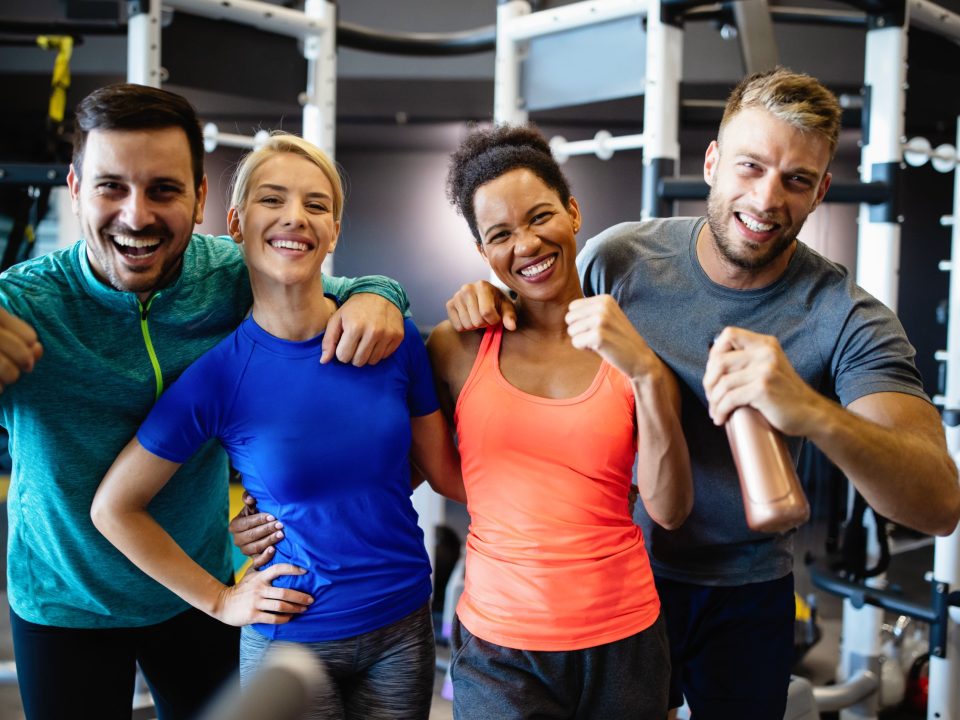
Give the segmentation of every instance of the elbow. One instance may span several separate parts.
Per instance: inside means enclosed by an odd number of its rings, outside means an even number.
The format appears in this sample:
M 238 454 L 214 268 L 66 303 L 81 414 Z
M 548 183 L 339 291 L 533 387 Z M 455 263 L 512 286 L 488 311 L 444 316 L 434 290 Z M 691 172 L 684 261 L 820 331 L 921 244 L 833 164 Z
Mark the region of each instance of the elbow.
M 930 530 L 931 534 L 944 537 L 952 534 L 956 531 L 957 527 L 960 522 L 960 488 L 956 488 L 953 493 L 952 502 L 945 504 L 946 510 L 936 527 Z
M 678 510 L 668 515 L 664 514 L 661 518 L 653 517 L 657 524 L 667 530 L 677 530 L 682 526 L 690 514 L 691 508 L 687 507 Z
M 960 521 L 960 483 L 958 479 L 957 469 L 951 460 L 950 465 L 949 489 L 940 502 L 930 504 L 941 509 L 932 526 L 927 532 L 939 536 L 949 536 L 955 532 Z
M 447 499 L 466 505 L 466 494 L 462 483 L 430 483 L 433 490 L 439 495 Z
M 648 496 L 641 491 L 640 498 L 649 517 L 658 525 L 667 530 L 675 530 L 681 527 L 692 512 L 694 500 L 694 494 L 689 468 L 683 476 L 683 480 L 674 480 L 670 489 L 661 487 L 653 490 Z
M 679 529 L 682 525 L 686 518 L 685 516 L 677 516 L 673 517 L 663 516 L 658 517 L 650 515 L 651 517 L 660 527 L 670 531 Z
M 90 518 L 93 524 L 101 533 L 105 533 L 108 523 L 108 519 L 110 514 L 106 502 L 99 491 L 95 496 L 90 509 Z
M 677 530 L 682 526 L 692 511 L 692 497 L 689 497 L 665 507 L 655 507 L 653 503 L 643 502 L 651 519 L 658 525 L 667 530 Z
M 95 496 L 90 509 L 90 519 L 98 531 L 109 539 L 111 531 L 114 528 L 117 517 L 116 508 L 111 505 L 106 494 L 98 490 Z

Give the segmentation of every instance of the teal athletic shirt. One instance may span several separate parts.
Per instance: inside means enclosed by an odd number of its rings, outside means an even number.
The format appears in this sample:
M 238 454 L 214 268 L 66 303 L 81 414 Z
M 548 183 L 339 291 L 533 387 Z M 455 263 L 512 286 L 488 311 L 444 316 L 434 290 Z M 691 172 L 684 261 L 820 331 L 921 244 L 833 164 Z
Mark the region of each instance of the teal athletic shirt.
M 372 631 L 400 620 L 425 604 L 431 594 L 431 569 L 411 497 L 410 466 L 411 416 L 425 416 L 439 409 L 426 350 L 412 319 L 406 321 L 405 339 L 394 354 L 376 365 L 358 368 L 337 361 L 320 365 L 322 335 L 300 343 L 276 338 L 248 317 L 236 331 L 190 367 L 153 408 L 137 435 L 142 446 L 152 453 L 173 462 L 183 463 L 212 438 L 219 440 L 261 509 L 284 522 L 284 539 L 277 544 L 273 563 L 289 563 L 307 570 L 305 575 L 280 577 L 272 584 L 307 592 L 315 602 L 288 624 L 252 626 L 272 639 L 314 642 L 343 639 Z
M 118 291 L 100 282 L 91 271 L 84 242 L 23 263 L 0 275 L 0 305 L 35 328 L 45 353 L 34 369 L 0 394 L 0 423 L 7 429 L 13 465 L 8 500 L 8 591 L 11 608 L 23 619 L 37 624 L 81 628 L 135 627 L 159 623 L 188 608 L 183 601 L 138 570 L 95 529 L 88 515 L 92 498 L 107 469 L 134 434 L 159 395 L 190 364 L 236 328 L 253 302 L 246 270 L 237 245 L 228 239 L 195 234 L 186 250 L 177 282 L 153 294 L 145 312 L 134 293 Z M 231 576 L 226 455 L 212 442 L 182 467 L 148 509 L 194 559 L 222 581 Z M 380 276 L 351 280 L 324 278 L 326 291 L 342 298 L 360 292 L 375 292 L 407 310 L 406 296 L 396 283 Z

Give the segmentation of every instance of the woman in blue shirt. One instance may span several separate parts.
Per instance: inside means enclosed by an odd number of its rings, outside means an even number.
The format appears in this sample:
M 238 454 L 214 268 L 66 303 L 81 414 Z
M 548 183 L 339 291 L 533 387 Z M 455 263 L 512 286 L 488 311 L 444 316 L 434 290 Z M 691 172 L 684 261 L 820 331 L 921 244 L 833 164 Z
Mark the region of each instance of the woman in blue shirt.
M 463 501 L 458 461 L 437 402 L 425 349 L 413 322 L 407 320 L 405 340 L 393 355 L 374 366 L 359 368 L 337 362 L 320 363 L 322 336 L 337 299 L 324 294 L 320 267 L 338 239 L 344 198 L 339 177 L 330 159 L 310 143 L 291 135 L 277 134 L 242 161 L 236 175 L 228 219 L 230 234 L 244 250 L 254 296 L 251 314 L 234 333 L 192 365 L 160 399 L 136 436 L 120 454 L 97 493 L 91 513 L 97 528 L 142 570 L 203 611 L 229 624 L 242 625 L 241 675 L 249 677 L 272 640 L 307 642 L 326 664 L 334 683 L 311 711 L 321 718 L 427 718 L 432 691 L 435 653 L 429 616 L 430 566 L 411 500 L 410 459 L 437 491 Z M 149 502 L 168 482 L 177 483 L 176 469 L 207 441 L 220 441 L 262 510 L 284 520 L 284 537 L 268 567 L 247 573 L 236 586 L 225 586 L 195 563 L 149 514 Z

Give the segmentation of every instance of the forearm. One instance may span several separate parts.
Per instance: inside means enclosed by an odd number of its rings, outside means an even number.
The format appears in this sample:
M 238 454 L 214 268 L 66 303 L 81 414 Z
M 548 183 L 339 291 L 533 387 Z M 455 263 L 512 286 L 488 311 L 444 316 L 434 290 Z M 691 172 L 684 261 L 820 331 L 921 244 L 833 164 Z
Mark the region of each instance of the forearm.
M 416 478 L 412 484 L 414 489 L 421 484 L 422 480 L 426 480 L 433 491 L 446 498 L 466 505 L 466 496 L 461 475 L 458 470 L 451 466 L 448 472 L 432 473 L 419 467 L 416 462 L 411 462 L 412 469 L 416 474 Z
M 425 478 L 435 492 L 459 503 L 466 504 L 466 495 L 462 475 L 459 455 L 454 446 L 451 438 L 448 442 L 443 442 L 441 452 L 435 461 L 429 462 L 423 470 Z
M 409 300 L 402 286 L 390 278 L 380 275 L 365 276 L 357 278 L 348 278 L 323 275 L 324 291 L 336 296 L 343 304 L 350 296 L 362 293 L 371 293 L 381 296 L 399 308 L 404 317 L 409 317 L 410 313 Z
M 217 617 L 224 585 L 193 560 L 153 518 L 146 510 L 122 509 L 104 504 L 93 512 L 94 523 L 101 533 L 143 572 L 169 589 L 188 603 L 213 617 Z
M 895 522 L 930 534 L 945 535 L 953 531 L 960 513 L 960 489 L 957 482 L 957 468 L 948 453 L 936 410 L 919 398 L 908 398 L 920 417 L 904 422 L 888 412 L 886 407 L 870 395 L 860 406 L 870 417 L 822 398 L 811 413 L 808 437 L 849 478 L 871 506 L 880 514 Z
M 638 440 L 638 456 L 637 483 L 641 500 L 652 519 L 667 529 L 674 529 L 680 526 L 690 513 L 693 502 L 693 489 L 689 455 L 680 420 L 680 395 L 676 380 L 668 369 L 664 368 L 632 380 L 635 399 Z
M 181 465 L 148 452 L 135 437 L 123 450 L 108 471 L 95 495 L 90 512 L 92 521 L 101 533 L 145 573 L 171 590 L 192 605 L 216 617 L 217 603 L 225 587 L 189 557 L 166 531 L 145 509 Z
M 411 462 L 420 472 L 435 492 L 460 503 L 467 503 L 463 482 L 459 455 L 453 442 L 451 432 L 440 410 L 423 417 L 412 418 L 413 443 L 411 449 Z

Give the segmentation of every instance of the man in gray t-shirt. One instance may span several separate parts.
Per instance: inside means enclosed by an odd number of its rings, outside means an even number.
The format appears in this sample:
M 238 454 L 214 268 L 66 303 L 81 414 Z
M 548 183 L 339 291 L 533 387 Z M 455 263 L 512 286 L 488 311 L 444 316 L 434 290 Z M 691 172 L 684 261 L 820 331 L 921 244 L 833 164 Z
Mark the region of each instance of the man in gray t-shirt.
M 683 392 L 682 422 L 691 456 L 695 497 L 692 512 L 682 527 L 671 531 L 657 526 L 637 504 L 668 626 L 672 658 L 671 707 L 686 698 L 696 719 L 782 720 L 792 659 L 794 605 L 791 537 L 756 533 L 747 528 L 736 472 L 722 426 L 734 408 L 750 405 L 789 438 L 794 459 L 804 438 L 813 442 L 848 477 L 876 511 L 898 523 L 930 533 L 950 534 L 960 518 L 960 490 L 937 412 L 925 396 L 913 360 L 914 352 L 894 314 L 856 285 L 847 272 L 796 240 L 805 219 L 822 201 L 831 181 L 828 169 L 839 135 L 840 110 L 835 97 L 814 78 L 779 69 L 745 78 L 729 97 L 718 136 L 705 151 L 704 176 L 710 187 L 707 218 L 682 218 L 617 225 L 589 241 L 578 260 L 586 294 L 613 294 L 647 343 L 679 376 Z M 463 287 L 447 306 L 453 326 L 465 331 L 501 321 L 514 328 L 515 308 L 488 282 Z
M 902 393 L 926 400 L 912 357 L 914 353 L 895 314 L 855 284 L 847 271 L 797 241 L 788 266 L 779 278 L 764 287 L 736 290 L 712 280 L 697 258 L 697 246 L 707 227 L 705 218 L 677 218 L 616 225 L 587 242 L 578 259 L 586 295 L 611 293 L 647 342 L 682 380 L 682 421 L 689 447 L 695 481 L 695 505 L 683 527 L 669 532 L 652 521 L 638 502 L 636 510 L 657 576 L 701 585 L 740 585 L 778 579 L 792 571 L 792 534 L 762 536 L 747 528 L 737 476 L 724 430 L 711 419 L 703 382 L 709 347 L 721 329 L 733 325 L 777 339 L 790 364 L 805 384 L 845 406 L 865 395 L 884 392 Z M 799 454 L 802 437 L 787 439 L 795 460 Z

